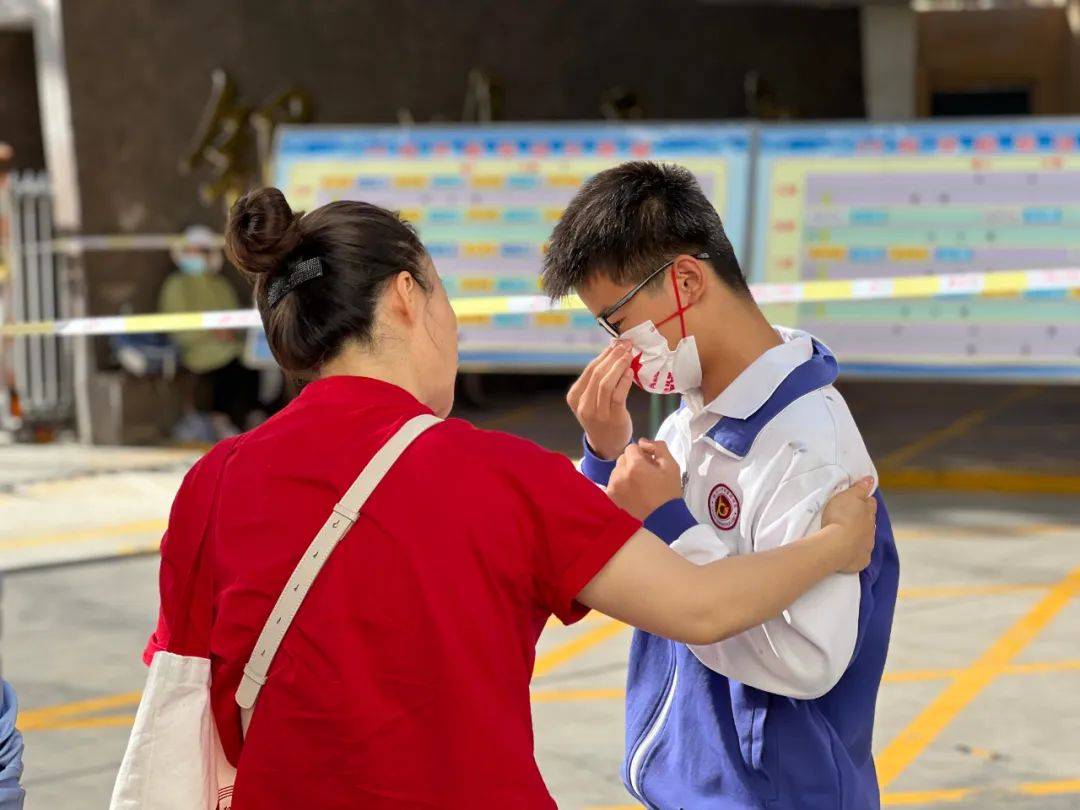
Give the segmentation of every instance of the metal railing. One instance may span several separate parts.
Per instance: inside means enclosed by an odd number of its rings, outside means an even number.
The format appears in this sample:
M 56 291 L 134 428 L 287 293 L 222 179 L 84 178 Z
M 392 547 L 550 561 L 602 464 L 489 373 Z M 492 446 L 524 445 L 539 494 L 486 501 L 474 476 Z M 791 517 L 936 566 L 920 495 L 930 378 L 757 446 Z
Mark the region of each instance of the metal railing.
M 53 220 L 52 195 L 48 174 L 42 172 L 27 171 L 10 174 L 0 196 L 0 217 L 8 221 L 2 249 L 9 269 L 4 296 L 9 319 L 15 323 L 71 317 L 73 313 L 67 268 L 69 259 L 51 248 L 55 237 Z M 74 406 L 71 344 L 51 335 L 37 335 L 15 341 L 8 356 L 11 361 L 15 388 L 24 420 L 32 421 L 52 421 L 70 418 Z

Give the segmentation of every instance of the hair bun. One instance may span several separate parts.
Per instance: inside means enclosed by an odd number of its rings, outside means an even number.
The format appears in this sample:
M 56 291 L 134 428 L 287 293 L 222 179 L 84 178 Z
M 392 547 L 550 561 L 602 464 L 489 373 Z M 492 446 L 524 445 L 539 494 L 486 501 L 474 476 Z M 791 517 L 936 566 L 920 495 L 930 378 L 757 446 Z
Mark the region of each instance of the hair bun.
M 299 216 L 295 215 L 281 191 L 273 187 L 264 187 L 252 191 L 239 198 L 232 206 L 226 231 L 226 252 L 229 258 L 239 269 L 252 274 L 272 273 L 280 269 L 288 256 L 299 246 L 302 236 L 299 225 Z

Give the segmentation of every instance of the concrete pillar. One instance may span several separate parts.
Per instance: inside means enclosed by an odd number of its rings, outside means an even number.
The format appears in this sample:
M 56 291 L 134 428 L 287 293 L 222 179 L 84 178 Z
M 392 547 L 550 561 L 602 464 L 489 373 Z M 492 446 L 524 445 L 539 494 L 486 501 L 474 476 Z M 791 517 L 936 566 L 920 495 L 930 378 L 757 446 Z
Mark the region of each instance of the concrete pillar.
M 1064 107 L 1067 114 L 1080 114 L 1080 0 L 1069 0 L 1066 10 L 1066 15 L 1068 26 L 1069 41 L 1067 47 Z
M 886 121 L 906 120 L 916 117 L 917 24 L 915 12 L 908 6 L 883 6 L 875 5 L 862 7 L 860 18 L 865 107 L 868 119 Z

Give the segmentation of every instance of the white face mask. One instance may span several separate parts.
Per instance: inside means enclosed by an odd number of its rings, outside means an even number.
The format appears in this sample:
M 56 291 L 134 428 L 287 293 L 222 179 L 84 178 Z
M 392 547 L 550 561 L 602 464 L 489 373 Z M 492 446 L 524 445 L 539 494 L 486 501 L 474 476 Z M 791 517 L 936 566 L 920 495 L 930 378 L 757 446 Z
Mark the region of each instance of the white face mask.
M 646 321 L 620 334 L 620 340 L 628 340 L 634 348 L 631 367 L 634 372 L 634 380 L 641 388 L 652 393 L 669 394 L 684 394 L 701 386 L 702 372 L 695 339 L 692 335 L 682 338 L 674 350 L 670 349 L 667 339 L 663 337 L 651 321 Z

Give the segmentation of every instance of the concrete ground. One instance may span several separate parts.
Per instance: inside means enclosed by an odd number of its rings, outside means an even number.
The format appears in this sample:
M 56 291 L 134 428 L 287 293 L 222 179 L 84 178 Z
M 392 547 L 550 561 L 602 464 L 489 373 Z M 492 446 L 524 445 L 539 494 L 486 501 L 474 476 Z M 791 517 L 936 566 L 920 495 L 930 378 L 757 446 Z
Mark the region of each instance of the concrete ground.
M 983 808 L 1080 808 L 1080 485 L 1080 419 L 1080 390 L 893 385 L 845 387 L 882 473 L 902 555 L 902 588 L 885 685 L 880 698 L 875 746 L 887 806 Z M 0 447 L 0 570 L 5 570 L 2 649 L 3 676 L 14 683 L 21 699 L 29 810 L 104 808 L 145 674 L 138 655 L 155 619 L 157 558 L 148 553 L 166 518 L 171 494 L 194 455 L 181 451 Z M 629 631 L 604 617 L 593 614 L 572 628 L 549 627 L 541 640 L 533 689 L 538 758 L 553 793 L 564 808 L 632 807 L 617 777 L 622 744 L 622 691 Z M 486 408 L 461 404 L 461 413 L 486 427 L 520 433 L 564 452 L 577 453 L 578 432 L 560 404 L 561 380 L 506 387 L 493 384 Z M 646 425 L 644 399 L 634 402 L 639 425 Z
M 0 448 L 0 572 L 156 551 L 166 521 L 169 508 L 183 475 L 200 454 L 189 450 L 138 448 L 99 448 L 70 445 L 13 445 Z

